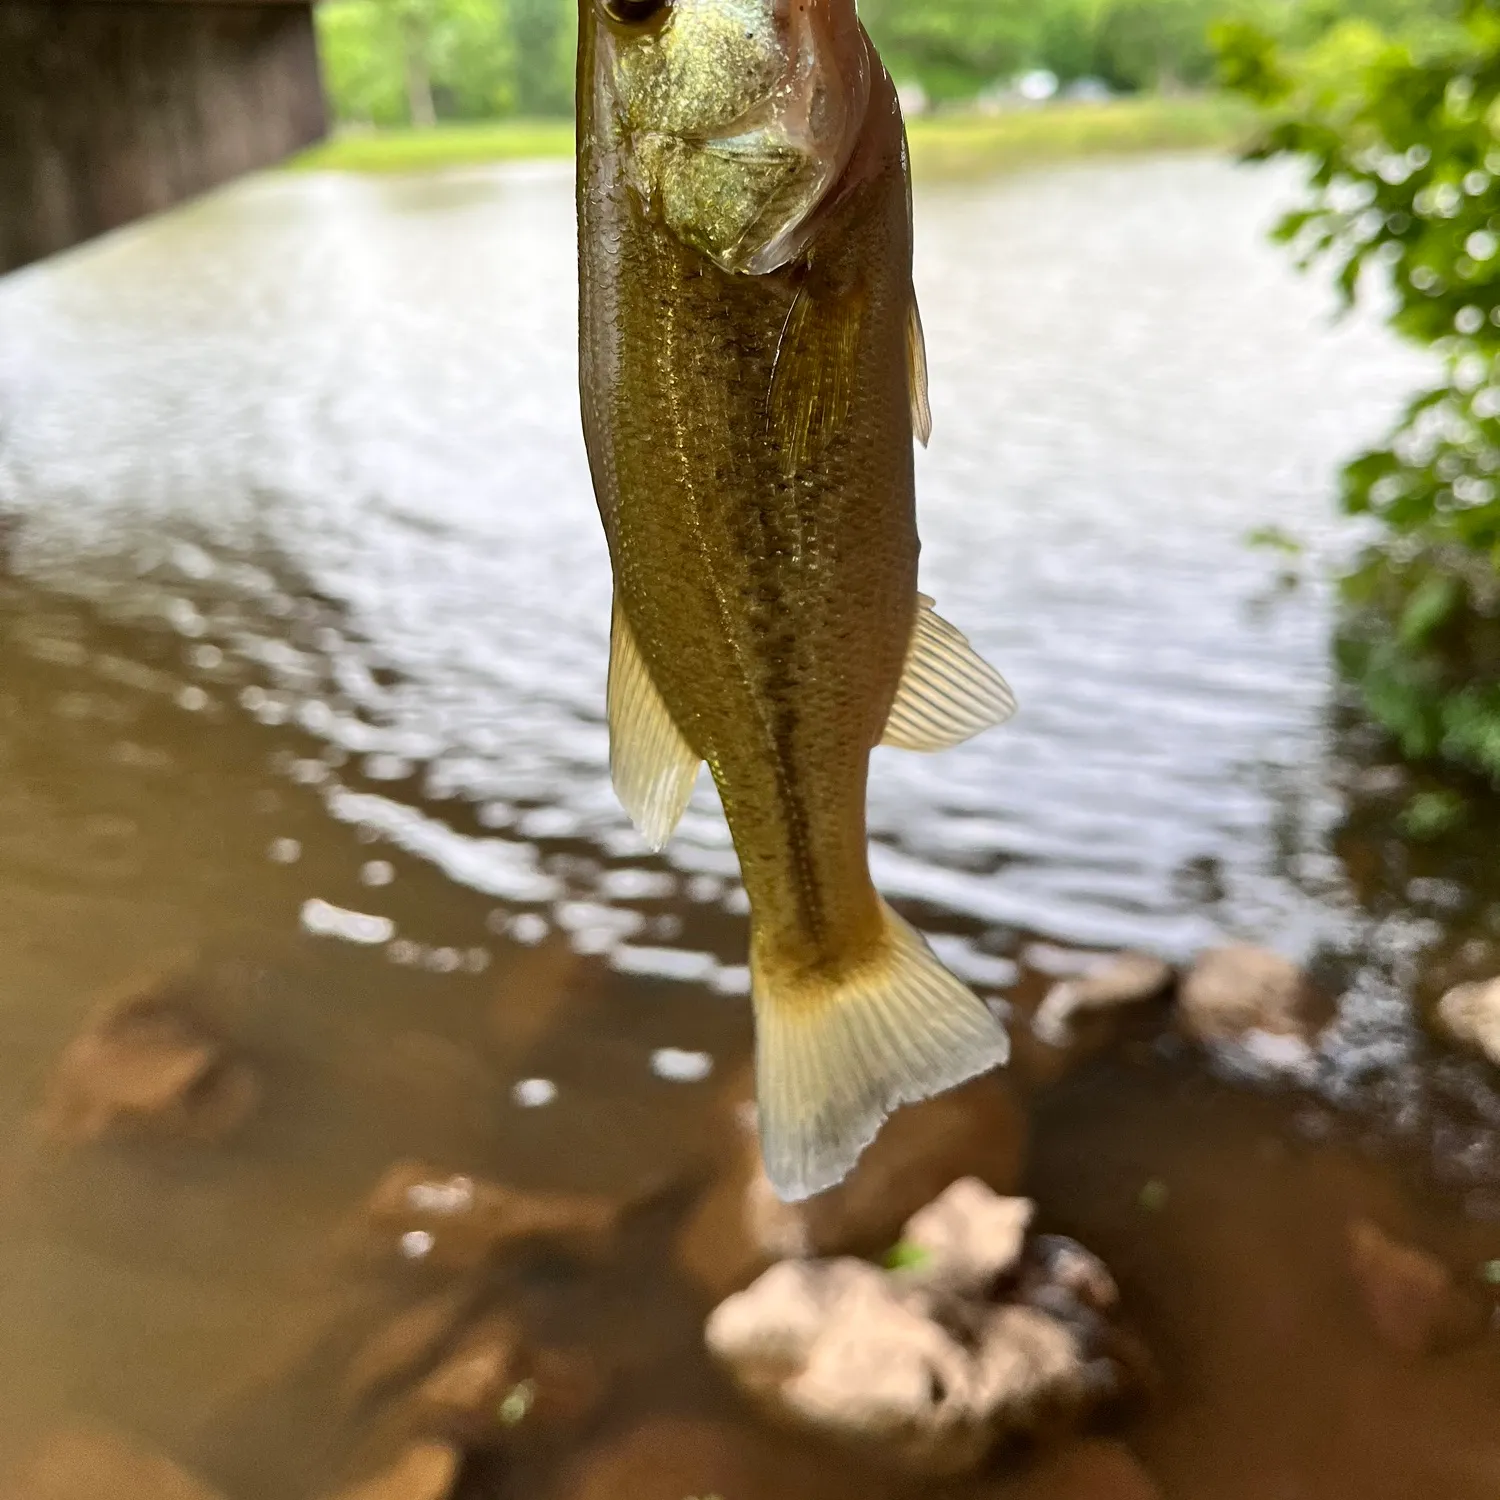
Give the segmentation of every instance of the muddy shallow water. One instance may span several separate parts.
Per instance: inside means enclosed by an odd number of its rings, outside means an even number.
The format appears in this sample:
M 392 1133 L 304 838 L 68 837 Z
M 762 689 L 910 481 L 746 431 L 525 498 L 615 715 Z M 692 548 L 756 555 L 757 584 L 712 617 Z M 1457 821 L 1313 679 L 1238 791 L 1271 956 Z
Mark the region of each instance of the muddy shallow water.
M 647 858 L 610 793 L 602 713 L 609 579 L 576 424 L 569 177 L 540 166 L 402 183 L 313 176 L 263 179 L 0 284 L 0 1104 L 11 1148 L 0 1168 L 0 1471 L 66 1417 L 101 1416 L 196 1464 L 237 1500 L 307 1495 L 339 1466 L 351 1434 L 317 1373 L 283 1384 L 284 1352 L 343 1292 L 328 1246 L 385 1168 L 401 1156 L 533 1186 L 620 1189 L 690 1166 L 712 1126 L 715 1082 L 669 1082 L 652 1070 L 660 1048 L 708 1054 L 721 1078 L 747 1055 L 744 905 L 726 832 L 707 787 L 664 857 Z M 1351 541 L 1331 517 L 1335 466 L 1386 424 L 1423 369 L 1367 318 L 1332 326 L 1330 299 L 1262 242 L 1288 179 L 1199 158 L 1061 168 L 919 194 L 919 270 L 938 430 L 919 466 L 925 587 L 1014 683 L 1024 710 L 1013 726 L 936 760 L 879 753 L 871 797 L 877 879 L 980 991 L 1026 1011 L 1042 988 L 1027 943 L 1146 947 L 1176 961 L 1223 937 L 1263 942 L 1316 965 L 1343 998 L 1317 1067 L 1268 1093 L 1244 1058 L 1207 1063 L 1148 1034 L 1052 1084 L 1021 1048 L 1021 1085 L 1035 1086 L 1027 1183 L 1046 1221 L 1103 1253 L 1162 1372 L 1160 1392 L 1118 1427 L 1172 1498 L 1373 1500 L 1500 1494 L 1500 1366 L 1492 1343 L 1412 1366 L 1381 1348 L 1359 1318 L 1341 1259 L 1346 1220 L 1368 1213 L 1472 1270 L 1500 1255 L 1500 1113 L 1484 1070 L 1430 1043 L 1417 1017 L 1438 975 L 1499 967 L 1500 898 L 1483 839 L 1413 850 L 1391 833 L 1399 797 L 1337 712 L 1323 564 Z M 250 1133 L 225 1150 L 44 1150 L 27 1125 L 50 1066 L 100 992 L 185 955 L 203 977 L 203 1002 L 248 1049 L 267 1091 Z M 612 1423 L 655 1412 L 734 1412 L 697 1349 L 701 1306 L 663 1264 L 664 1220 L 605 1275 L 528 1281 L 515 1295 L 639 1372 Z M 1275 523 L 1308 544 L 1293 586 L 1245 534 Z M 470 1476 L 474 1495 L 545 1494 L 553 1464 Z M 875 1481 L 808 1453 L 831 1495 L 876 1493 Z M 514 1086 L 545 1078 L 557 1091 L 546 1107 L 521 1108 Z

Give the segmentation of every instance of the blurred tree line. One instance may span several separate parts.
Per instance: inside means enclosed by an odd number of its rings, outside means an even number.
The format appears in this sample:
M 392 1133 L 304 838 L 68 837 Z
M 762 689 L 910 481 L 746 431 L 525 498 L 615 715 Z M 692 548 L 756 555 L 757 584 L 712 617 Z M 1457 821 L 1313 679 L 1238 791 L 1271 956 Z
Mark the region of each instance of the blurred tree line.
M 1422 20 L 1442 0 L 861 0 L 861 13 L 898 82 L 919 83 L 935 102 L 967 99 L 1025 69 L 1047 68 L 1064 81 L 1092 77 L 1119 91 L 1201 86 L 1211 82 L 1215 60 L 1207 36 L 1212 22 L 1233 14 L 1289 47 L 1304 48 L 1352 16 L 1394 32 Z M 571 108 L 577 0 L 324 0 L 318 21 L 330 90 L 339 119 L 383 125 L 427 125 L 440 118 L 469 119 L 567 114 Z
M 1222 26 L 1217 36 L 1226 81 L 1266 107 L 1270 123 L 1255 155 L 1294 155 L 1309 166 L 1307 202 L 1286 217 L 1278 232 L 1304 261 L 1329 264 L 1345 299 L 1352 301 L 1372 276 L 1392 303 L 1391 322 L 1398 332 L 1438 354 L 1443 376 L 1413 401 L 1385 443 L 1348 464 L 1343 483 L 1344 508 L 1373 525 L 1368 545 L 1344 579 L 1341 661 L 1370 715 L 1390 732 L 1407 758 L 1458 766 L 1500 787 L 1500 7 L 1495 0 L 1459 0 L 1453 11 L 1401 36 L 1348 22 L 1299 51 L 1247 22 Z

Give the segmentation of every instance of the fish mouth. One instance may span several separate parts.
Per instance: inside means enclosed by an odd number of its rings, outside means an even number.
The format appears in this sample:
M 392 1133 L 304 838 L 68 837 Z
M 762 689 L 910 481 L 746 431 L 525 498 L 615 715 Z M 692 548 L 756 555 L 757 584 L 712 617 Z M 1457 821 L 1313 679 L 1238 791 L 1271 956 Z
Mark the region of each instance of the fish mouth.
M 660 213 L 671 230 L 731 274 L 768 275 L 789 265 L 805 251 L 856 150 L 872 95 L 872 55 L 851 0 L 776 0 L 774 15 L 785 59 L 780 77 L 737 115 L 698 130 L 649 129 L 632 132 L 630 175 L 643 202 Z
M 872 91 L 871 51 L 851 0 L 776 0 L 775 17 L 787 41 L 788 66 L 779 86 L 736 121 L 704 138 L 702 149 L 785 165 L 790 178 L 783 191 L 771 195 L 762 214 L 733 249 L 734 268 L 751 275 L 767 275 L 789 264 L 805 249 L 821 211 L 827 206 L 853 156 L 865 123 Z

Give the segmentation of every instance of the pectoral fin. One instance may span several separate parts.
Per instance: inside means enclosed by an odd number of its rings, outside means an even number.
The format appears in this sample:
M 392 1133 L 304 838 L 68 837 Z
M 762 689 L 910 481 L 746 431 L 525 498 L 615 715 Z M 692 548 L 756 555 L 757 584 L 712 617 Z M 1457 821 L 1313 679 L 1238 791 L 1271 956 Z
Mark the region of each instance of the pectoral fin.
M 774 367 L 769 403 L 771 434 L 782 450 L 786 473 L 793 474 L 817 457 L 850 415 L 855 392 L 864 295 L 858 284 L 838 292 L 812 289 L 805 284 L 798 292 L 784 327 Z
M 925 336 L 917 302 L 914 295 L 909 309 L 906 336 L 908 373 L 913 431 L 916 438 L 925 448 L 930 440 L 933 427 L 929 393 L 929 380 Z
M 677 727 L 651 677 L 617 595 L 614 607 L 608 692 L 608 713 L 611 736 L 611 771 L 616 792 L 635 825 L 654 851 L 667 844 L 691 797 L 700 762 Z
M 891 747 L 924 752 L 945 750 L 1011 718 L 1017 708 L 1015 697 L 1001 676 L 977 655 L 965 637 L 952 625 L 934 612 L 933 600 L 919 594 L 917 618 L 902 680 L 881 744 Z

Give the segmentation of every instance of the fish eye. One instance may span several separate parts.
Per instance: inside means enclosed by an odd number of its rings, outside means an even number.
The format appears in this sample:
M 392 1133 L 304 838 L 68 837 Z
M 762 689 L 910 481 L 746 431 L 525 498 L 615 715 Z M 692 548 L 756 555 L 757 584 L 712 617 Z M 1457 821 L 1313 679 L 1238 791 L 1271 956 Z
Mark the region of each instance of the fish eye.
M 602 7 L 607 17 L 619 23 L 627 25 L 641 25 L 656 18 L 660 13 L 670 8 L 672 0 L 602 0 Z

